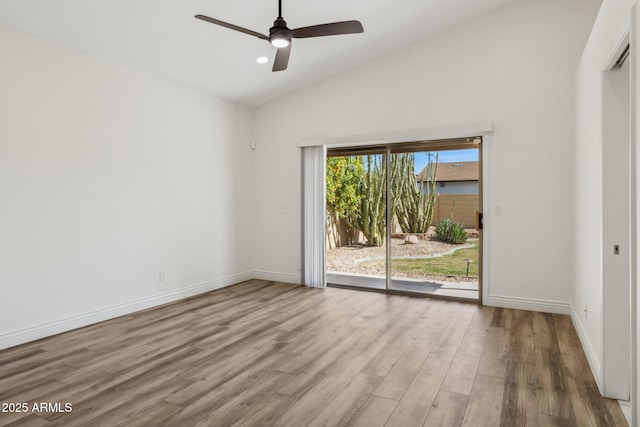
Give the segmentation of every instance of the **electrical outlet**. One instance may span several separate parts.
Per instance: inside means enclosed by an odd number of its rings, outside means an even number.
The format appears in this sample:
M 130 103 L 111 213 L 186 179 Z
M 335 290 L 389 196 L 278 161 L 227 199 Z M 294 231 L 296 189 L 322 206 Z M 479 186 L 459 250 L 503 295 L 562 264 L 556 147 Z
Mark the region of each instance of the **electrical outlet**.
M 158 278 L 160 283 L 165 283 L 166 280 L 166 276 L 164 272 L 159 272 L 159 274 Z

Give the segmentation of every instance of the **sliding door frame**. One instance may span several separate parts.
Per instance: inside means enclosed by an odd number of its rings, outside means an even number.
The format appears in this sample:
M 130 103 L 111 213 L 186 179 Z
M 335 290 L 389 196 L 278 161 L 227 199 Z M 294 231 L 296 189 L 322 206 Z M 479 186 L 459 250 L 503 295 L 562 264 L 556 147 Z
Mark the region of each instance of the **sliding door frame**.
M 327 156 L 340 156 L 359 155 L 375 153 L 384 155 L 385 169 L 385 186 L 386 222 L 385 227 L 386 265 L 385 290 L 378 290 L 345 285 L 332 285 L 339 287 L 347 287 L 360 290 L 376 291 L 391 294 L 396 294 L 447 300 L 470 302 L 482 304 L 483 300 L 483 267 L 484 263 L 483 250 L 483 225 L 479 224 L 479 235 L 478 296 L 477 300 L 469 300 L 452 296 L 396 290 L 392 288 L 391 242 L 392 210 L 388 208 L 392 198 L 391 181 L 391 155 L 396 154 L 414 152 L 439 151 L 449 151 L 461 149 L 478 149 L 479 166 L 478 187 L 478 209 L 481 215 L 483 211 L 483 189 L 484 185 L 483 162 L 483 135 L 469 137 L 407 142 L 400 142 L 382 145 L 365 145 L 340 147 L 326 149 Z
M 297 141 L 295 145 L 299 148 L 318 146 L 323 146 L 329 149 L 378 145 L 391 146 L 408 141 L 431 141 L 470 137 L 482 137 L 481 155 L 482 163 L 481 175 L 483 180 L 483 184 L 480 190 L 482 206 L 487 209 L 490 205 L 490 192 L 491 184 L 489 174 L 494 127 L 492 122 L 478 122 L 441 127 L 420 128 L 409 130 L 399 130 L 368 134 L 358 133 L 347 136 L 304 138 Z M 482 290 L 479 294 L 481 304 L 491 299 L 489 258 L 483 256 L 480 273 L 482 280 Z M 490 216 L 485 214 L 482 229 L 483 234 L 481 251 L 483 255 L 490 252 L 491 232 L 491 225 Z M 315 177 L 320 180 L 326 177 Z

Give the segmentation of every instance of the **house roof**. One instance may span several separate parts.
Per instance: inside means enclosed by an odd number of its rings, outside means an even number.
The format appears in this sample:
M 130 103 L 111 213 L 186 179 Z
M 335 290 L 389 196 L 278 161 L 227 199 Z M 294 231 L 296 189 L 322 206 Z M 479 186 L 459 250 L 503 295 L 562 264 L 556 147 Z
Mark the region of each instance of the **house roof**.
M 479 164 L 478 160 L 473 162 L 462 162 L 438 163 L 437 173 L 436 174 L 436 182 L 468 181 L 479 181 Z M 427 181 L 427 166 L 417 175 L 417 181 L 421 182 L 423 181 Z

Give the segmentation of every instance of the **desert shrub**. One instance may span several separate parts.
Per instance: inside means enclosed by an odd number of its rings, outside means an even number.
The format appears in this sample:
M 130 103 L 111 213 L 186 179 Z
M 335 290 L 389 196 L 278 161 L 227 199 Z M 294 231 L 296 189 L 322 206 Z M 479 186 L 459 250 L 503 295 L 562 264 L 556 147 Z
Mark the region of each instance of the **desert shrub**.
M 436 237 L 440 240 L 449 243 L 457 244 L 461 244 L 466 242 L 468 238 L 468 234 L 465 230 L 464 225 L 465 224 L 457 222 L 450 218 L 444 218 L 437 223 L 436 228 Z

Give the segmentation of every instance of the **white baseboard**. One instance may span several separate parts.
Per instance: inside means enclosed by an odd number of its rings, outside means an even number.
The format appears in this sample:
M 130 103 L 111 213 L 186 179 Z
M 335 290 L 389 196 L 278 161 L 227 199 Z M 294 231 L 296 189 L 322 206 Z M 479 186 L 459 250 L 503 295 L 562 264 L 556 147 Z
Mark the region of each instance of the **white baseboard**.
M 602 394 L 602 375 L 600 360 L 597 354 L 594 350 L 585 328 L 578 313 L 575 310 L 575 308 L 572 304 L 571 309 L 571 318 L 581 343 L 600 393 Z
M 298 284 L 302 283 L 301 275 L 299 274 L 281 273 L 268 271 L 258 270 L 253 270 L 253 278 L 255 279 L 281 282 Z
M 632 408 L 631 403 L 630 401 L 626 401 L 618 400 L 618 403 L 622 411 L 629 426 L 631 426 L 632 420 Z
M 550 313 L 565 314 L 569 315 L 571 312 L 571 307 L 570 303 L 557 301 L 544 300 L 496 295 L 488 295 L 488 297 L 483 300 L 483 304 L 489 306 L 526 310 Z
M 95 311 L 72 316 L 54 321 L 0 335 L 0 349 L 11 347 L 96 323 L 175 301 L 235 284 L 254 278 L 253 272 L 245 272 L 175 290 Z

